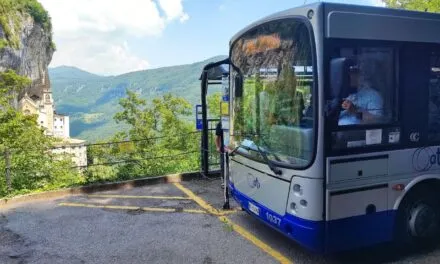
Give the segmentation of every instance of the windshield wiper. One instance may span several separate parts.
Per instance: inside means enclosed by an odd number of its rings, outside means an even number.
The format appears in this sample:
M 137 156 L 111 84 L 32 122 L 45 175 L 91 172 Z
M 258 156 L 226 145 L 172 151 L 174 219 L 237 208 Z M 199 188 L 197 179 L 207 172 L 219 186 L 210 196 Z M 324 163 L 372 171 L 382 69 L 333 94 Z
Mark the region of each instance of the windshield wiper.
M 229 156 L 235 156 L 235 154 L 238 150 L 238 149 L 242 148 L 247 150 L 251 150 L 251 149 L 247 147 L 242 145 L 238 145 L 238 146 L 234 148 L 234 149 L 229 152 Z
M 255 145 L 259 153 L 263 158 L 265 162 L 272 171 L 277 175 L 282 175 L 282 170 L 273 164 L 273 163 L 267 156 L 266 152 L 262 151 L 258 145 L 256 143 Z
M 267 143 L 263 138 L 263 137 L 258 138 L 261 140 L 264 145 L 263 147 L 269 151 L 271 155 L 273 155 L 276 160 L 279 161 L 283 161 L 277 156 L 279 155 L 277 155 L 270 149 L 268 144 Z
M 258 145 L 254 143 L 253 145 L 255 146 L 257 150 L 264 160 L 265 162 L 272 171 L 277 175 L 282 175 L 282 170 L 273 164 L 273 163 L 267 156 L 266 152 L 262 150 L 261 149 Z M 240 147 L 241 148 L 248 150 L 255 150 L 251 148 L 240 144 L 240 145 L 233 149 L 229 154 L 230 156 L 234 156 Z M 271 154 L 274 155 L 277 160 L 279 159 L 275 154 Z

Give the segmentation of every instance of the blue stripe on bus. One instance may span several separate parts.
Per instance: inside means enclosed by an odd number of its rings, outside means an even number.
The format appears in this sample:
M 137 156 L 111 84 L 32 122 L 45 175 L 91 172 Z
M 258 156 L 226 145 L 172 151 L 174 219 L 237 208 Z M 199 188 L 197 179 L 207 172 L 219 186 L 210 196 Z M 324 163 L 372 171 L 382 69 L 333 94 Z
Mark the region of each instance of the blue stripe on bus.
M 286 213 L 283 217 L 236 190 L 233 185 L 229 185 L 233 197 L 247 212 L 271 227 L 285 235 L 311 251 L 322 253 L 329 253 L 358 248 L 372 245 L 383 242 L 391 241 L 393 233 L 393 227 L 395 216 L 395 211 L 386 211 L 367 215 L 357 216 L 325 222 L 326 221 L 314 221 L 302 219 Z M 249 201 L 260 209 L 259 217 L 249 210 Z M 273 223 L 267 218 L 266 213 L 279 218 L 281 221 L 279 225 Z
M 280 232 L 312 251 L 323 252 L 324 222 L 322 221 L 312 221 L 306 220 L 290 215 L 281 216 L 264 206 L 246 196 L 230 186 L 232 195 L 242 207 L 244 209 L 250 214 L 261 220 L 266 224 Z M 249 210 L 249 202 L 250 202 L 259 207 L 260 212 L 259 217 Z M 277 217 L 281 220 L 281 224 L 277 225 L 267 219 L 266 212 L 273 216 Z
M 384 242 L 391 241 L 393 238 L 393 231 L 396 211 L 390 210 L 367 215 L 356 216 L 352 217 L 329 221 L 327 225 L 327 252 L 333 252 L 347 250 L 375 245 Z

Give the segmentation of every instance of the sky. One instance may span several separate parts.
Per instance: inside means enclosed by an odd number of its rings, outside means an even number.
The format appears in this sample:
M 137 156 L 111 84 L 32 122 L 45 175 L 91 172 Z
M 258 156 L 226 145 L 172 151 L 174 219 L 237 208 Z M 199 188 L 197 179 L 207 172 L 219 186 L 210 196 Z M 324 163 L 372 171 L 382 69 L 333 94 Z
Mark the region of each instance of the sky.
M 57 48 L 49 67 L 66 66 L 73 66 L 100 75 L 116 75 L 135 71 L 175 65 L 187 64 L 207 59 L 214 56 L 228 54 L 228 46 L 230 38 L 236 33 L 251 23 L 270 14 L 304 4 L 314 2 L 306 0 L 73 0 L 38 0 L 48 11 L 52 19 L 54 39 Z M 336 2 L 366 5 L 382 5 L 381 0 L 328 0 L 327 2 Z

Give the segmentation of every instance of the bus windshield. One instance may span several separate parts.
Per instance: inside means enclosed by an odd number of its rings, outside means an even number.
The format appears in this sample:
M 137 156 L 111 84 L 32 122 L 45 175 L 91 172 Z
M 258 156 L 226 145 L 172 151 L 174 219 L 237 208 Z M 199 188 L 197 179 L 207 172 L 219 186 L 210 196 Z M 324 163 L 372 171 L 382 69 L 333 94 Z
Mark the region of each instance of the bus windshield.
M 242 146 L 239 150 L 248 154 L 258 146 L 265 150 L 274 161 L 291 165 L 296 167 L 307 166 L 312 159 L 314 135 L 314 114 L 315 109 L 312 96 L 313 92 L 313 72 L 312 47 L 308 28 L 302 21 L 295 19 L 283 19 L 261 25 L 249 31 L 234 42 L 231 50 L 232 78 L 240 77 L 242 89 L 242 93 L 237 95 L 233 81 L 232 90 L 232 102 L 231 143 L 234 148 Z

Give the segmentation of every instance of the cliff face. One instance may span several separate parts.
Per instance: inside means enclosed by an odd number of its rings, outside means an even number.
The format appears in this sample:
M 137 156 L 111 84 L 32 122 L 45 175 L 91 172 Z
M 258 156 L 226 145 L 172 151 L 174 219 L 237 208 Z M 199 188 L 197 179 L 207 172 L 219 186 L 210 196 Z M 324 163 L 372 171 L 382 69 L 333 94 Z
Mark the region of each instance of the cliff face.
M 50 85 L 48 73 L 48 66 L 51 61 L 54 50 L 52 42 L 52 33 L 49 27 L 45 26 L 41 23 L 36 22 L 33 16 L 24 11 L 16 10 L 12 10 L 6 16 L 1 14 L 3 20 L 0 24 L 0 43 L 3 43 L 3 47 L 0 46 L 0 71 L 4 71 L 11 68 L 21 75 L 26 76 L 32 80 L 32 85 L 19 95 L 20 98 L 26 91 L 30 97 L 35 95 L 41 98 L 43 89 L 45 88 L 50 89 Z

